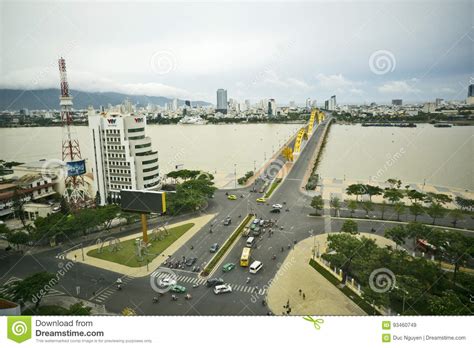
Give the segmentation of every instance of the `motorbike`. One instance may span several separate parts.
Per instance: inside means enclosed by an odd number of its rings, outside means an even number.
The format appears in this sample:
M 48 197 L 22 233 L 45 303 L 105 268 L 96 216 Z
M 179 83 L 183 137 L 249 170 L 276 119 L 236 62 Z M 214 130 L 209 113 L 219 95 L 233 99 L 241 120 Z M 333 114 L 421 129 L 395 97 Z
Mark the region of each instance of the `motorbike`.
M 171 297 L 172 301 L 177 301 L 178 299 L 178 297 L 176 295 L 172 295 Z
M 154 297 L 152 301 L 154 302 L 152 303 L 158 303 L 159 301 L 157 297 Z

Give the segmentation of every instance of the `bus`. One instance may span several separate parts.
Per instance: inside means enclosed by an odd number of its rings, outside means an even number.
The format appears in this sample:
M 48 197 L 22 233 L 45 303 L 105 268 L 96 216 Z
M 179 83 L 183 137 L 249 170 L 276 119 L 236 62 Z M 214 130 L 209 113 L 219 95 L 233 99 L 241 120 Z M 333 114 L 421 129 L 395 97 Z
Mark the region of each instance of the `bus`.
M 252 248 L 245 247 L 243 249 L 240 261 L 240 266 L 245 267 L 247 267 L 249 264 L 251 249 Z

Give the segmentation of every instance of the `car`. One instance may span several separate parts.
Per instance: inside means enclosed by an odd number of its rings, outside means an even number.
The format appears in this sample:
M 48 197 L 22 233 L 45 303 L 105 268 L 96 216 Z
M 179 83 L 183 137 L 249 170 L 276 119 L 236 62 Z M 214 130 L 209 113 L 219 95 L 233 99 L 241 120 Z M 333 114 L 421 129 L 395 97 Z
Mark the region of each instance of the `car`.
M 280 209 L 275 208 L 271 210 L 270 209 L 270 213 L 280 213 Z
M 230 200 L 236 200 L 237 198 L 237 196 L 235 195 L 229 195 L 226 197 Z
M 265 224 L 265 220 L 262 219 L 259 224 L 260 227 L 263 227 Z
M 197 257 L 192 257 L 186 260 L 186 266 L 192 266 L 196 263 L 197 259 Z
M 272 208 L 278 209 L 282 209 L 283 207 L 283 205 L 281 204 L 274 204 L 273 203 Z
M 257 198 L 256 201 L 259 203 L 265 203 L 266 201 L 267 200 L 263 197 L 259 197 L 261 198 Z
M 260 261 L 254 261 L 250 266 L 249 271 L 250 273 L 255 274 L 263 267 L 263 263 Z
M 210 248 L 210 252 L 213 253 L 215 253 L 219 248 L 219 247 L 218 243 L 214 243 Z
M 258 225 L 254 224 L 253 223 L 250 227 L 250 230 L 254 230 Z
M 228 284 L 221 284 L 223 285 L 219 285 L 215 286 L 214 291 L 214 292 L 216 295 L 225 293 L 229 293 L 232 292 L 232 287 Z
M 186 292 L 186 288 L 184 286 L 180 285 L 175 285 L 170 288 L 170 290 L 171 292 L 176 293 L 184 293 Z
M 257 218 L 253 220 L 253 224 L 255 224 L 255 225 L 259 223 L 260 219 Z
M 228 217 L 224 220 L 224 226 L 227 226 L 231 224 L 231 219 L 232 218 Z
M 253 231 L 253 236 L 259 236 L 261 231 L 260 227 L 256 227 Z
M 228 272 L 234 269 L 236 265 L 233 263 L 228 263 L 224 265 L 222 269 L 224 273 L 225 272 Z
M 212 278 L 207 280 L 206 285 L 208 287 L 212 287 L 218 285 L 224 284 L 224 280 L 221 278 Z
M 170 277 L 159 278 L 159 284 L 161 287 L 165 287 L 172 286 L 176 285 L 176 280 L 174 278 Z

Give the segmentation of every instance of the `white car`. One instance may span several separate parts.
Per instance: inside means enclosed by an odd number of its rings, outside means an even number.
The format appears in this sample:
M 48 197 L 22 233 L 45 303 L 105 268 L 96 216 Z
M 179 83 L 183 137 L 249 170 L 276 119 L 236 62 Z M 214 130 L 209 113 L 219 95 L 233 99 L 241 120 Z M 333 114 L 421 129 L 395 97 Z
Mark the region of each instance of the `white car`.
M 273 203 L 272 208 L 277 209 L 282 209 L 283 207 L 283 205 L 281 204 L 274 204 Z
M 159 281 L 159 286 L 164 287 L 172 286 L 176 285 L 176 280 L 171 277 L 166 277 L 164 278 L 160 278 Z
M 228 293 L 232 292 L 232 289 L 230 285 L 228 284 L 221 284 L 223 285 L 219 285 L 215 286 L 214 291 L 214 292 L 216 295 L 224 293 Z

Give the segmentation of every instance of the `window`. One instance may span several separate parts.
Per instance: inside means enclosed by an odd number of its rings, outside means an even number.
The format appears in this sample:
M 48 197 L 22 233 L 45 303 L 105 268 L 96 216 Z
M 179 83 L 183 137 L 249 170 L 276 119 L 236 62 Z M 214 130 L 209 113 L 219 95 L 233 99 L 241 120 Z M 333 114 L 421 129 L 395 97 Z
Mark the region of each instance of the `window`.
M 128 132 L 131 133 L 141 132 L 144 131 L 144 128 L 135 128 L 133 129 L 129 129 Z
M 148 144 L 136 145 L 135 144 L 135 149 L 138 149 L 147 147 L 151 147 L 151 143 L 146 143 Z
M 158 162 L 158 159 L 151 159 L 153 160 L 142 161 L 142 164 L 145 165 L 154 163 Z
M 153 171 L 158 169 L 158 166 L 156 166 L 152 167 L 143 169 L 143 172 L 148 172 Z

